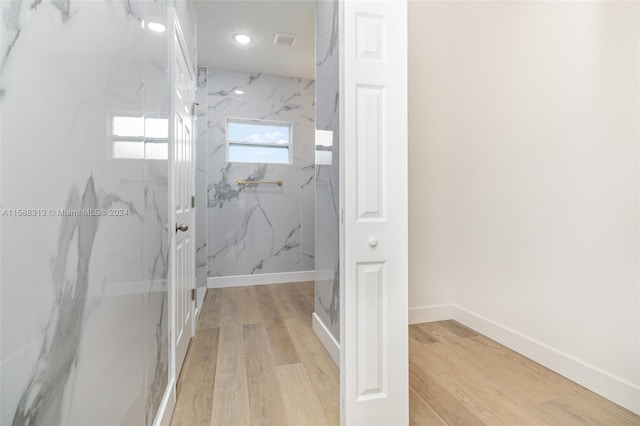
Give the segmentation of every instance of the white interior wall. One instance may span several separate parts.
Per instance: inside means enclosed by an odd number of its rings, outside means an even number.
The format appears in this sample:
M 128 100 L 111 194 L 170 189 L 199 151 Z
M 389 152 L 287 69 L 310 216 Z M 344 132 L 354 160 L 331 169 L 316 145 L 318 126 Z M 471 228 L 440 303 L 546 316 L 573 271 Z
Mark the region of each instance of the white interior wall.
M 630 2 L 413 2 L 409 6 L 410 278 L 410 306 L 413 323 L 450 317 L 459 319 L 636 412 L 640 412 L 639 225 L 638 193 L 639 89 L 638 3 Z

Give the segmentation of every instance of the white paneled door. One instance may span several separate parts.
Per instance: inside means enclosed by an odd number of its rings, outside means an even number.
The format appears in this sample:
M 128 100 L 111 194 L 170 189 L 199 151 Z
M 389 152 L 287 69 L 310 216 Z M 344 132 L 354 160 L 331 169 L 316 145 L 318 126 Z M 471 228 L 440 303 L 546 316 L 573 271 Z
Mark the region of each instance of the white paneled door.
M 343 44 L 341 63 L 342 76 L 344 161 L 342 165 L 344 222 L 343 239 L 342 334 L 341 371 L 342 425 L 408 425 L 408 274 L 407 121 L 407 0 L 368 1 L 344 0 L 342 13 Z
M 171 189 L 172 217 L 169 231 L 173 233 L 171 256 L 171 283 L 170 287 L 173 361 L 172 366 L 173 378 L 177 379 L 193 332 L 194 308 L 190 292 L 195 286 L 194 211 L 191 198 L 195 193 L 194 181 L 195 177 L 194 148 L 194 119 L 192 113 L 195 97 L 195 77 L 177 18 L 173 20 L 174 24 L 172 38 L 171 70 L 172 74 L 172 115 L 170 129 L 172 137 L 169 156 Z

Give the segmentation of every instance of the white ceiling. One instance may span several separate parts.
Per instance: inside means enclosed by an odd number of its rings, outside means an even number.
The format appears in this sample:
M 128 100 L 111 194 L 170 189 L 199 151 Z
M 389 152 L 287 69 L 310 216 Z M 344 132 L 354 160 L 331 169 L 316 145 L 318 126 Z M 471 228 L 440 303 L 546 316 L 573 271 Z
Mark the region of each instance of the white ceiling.
M 198 65 L 219 69 L 261 73 L 314 79 L 315 63 L 315 1 L 303 0 L 283 0 L 279 1 L 267 0 L 252 1 L 236 0 L 232 1 L 210 0 L 199 0 L 194 2 L 197 16 L 197 25 Z M 295 34 L 297 38 L 293 46 L 289 47 L 272 44 L 276 32 Z M 236 33 L 246 33 L 253 37 L 253 42 L 246 46 L 240 46 L 231 39 Z

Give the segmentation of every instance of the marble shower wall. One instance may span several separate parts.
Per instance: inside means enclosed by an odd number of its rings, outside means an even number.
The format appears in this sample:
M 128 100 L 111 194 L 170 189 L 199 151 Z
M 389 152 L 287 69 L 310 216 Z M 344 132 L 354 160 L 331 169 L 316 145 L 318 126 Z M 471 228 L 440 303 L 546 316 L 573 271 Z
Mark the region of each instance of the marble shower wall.
M 207 217 L 208 213 L 207 200 L 207 173 L 208 143 L 207 139 L 208 131 L 208 116 L 207 69 L 200 67 L 197 70 L 197 78 L 196 101 L 197 105 L 196 116 L 196 171 L 195 180 L 196 202 L 196 286 L 206 288 L 207 282 L 207 238 L 208 234 L 207 225 Z
M 339 59 L 338 47 L 339 29 L 339 14 L 338 0 L 316 1 L 316 129 L 333 132 L 332 142 L 331 146 L 317 146 L 319 160 L 316 165 L 316 201 L 315 205 L 316 227 L 315 255 L 316 261 L 315 312 L 330 330 L 338 342 L 340 337 L 339 272 L 339 127 Z
M 144 117 L 167 119 L 169 112 L 167 33 L 155 33 L 143 28 L 142 21 L 167 24 L 168 6 L 175 6 L 188 34 L 195 34 L 189 24 L 190 8 L 185 1 L 16 0 L 0 2 L 0 289 L 0 424 L 37 425 L 90 424 L 95 425 L 152 424 L 168 382 L 167 280 L 168 264 L 167 160 L 136 158 L 113 158 L 112 117 L 133 117 L 139 126 Z M 142 130 L 140 144 L 146 141 Z
M 207 238 L 206 245 L 208 277 L 290 272 L 314 270 L 315 231 L 314 226 L 314 199 L 315 185 L 314 162 L 314 124 L 315 120 L 314 81 L 305 79 L 239 72 L 199 69 L 199 99 L 203 99 L 202 90 L 206 87 L 207 127 Z M 225 124 L 227 117 L 273 120 L 291 122 L 293 129 L 293 164 L 274 164 L 226 163 Z M 250 180 L 282 180 L 284 185 L 237 186 L 237 179 Z M 244 93 L 238 96 L 235 91 L 240 88 Z M 198 126 L 200 141 L 203 137 Z M 202 103 L 199 110 L 204 114 Z

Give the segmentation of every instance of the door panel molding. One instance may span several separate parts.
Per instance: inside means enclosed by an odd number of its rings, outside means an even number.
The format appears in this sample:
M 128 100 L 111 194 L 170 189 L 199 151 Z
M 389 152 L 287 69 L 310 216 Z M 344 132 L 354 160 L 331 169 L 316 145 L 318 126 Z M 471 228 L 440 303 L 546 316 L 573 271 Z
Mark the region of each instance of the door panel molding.
M 195 220 L 190 201 L 195 192 L 194 141 L 193 137 L 194 119 L 191 113 L 192 106 L 195 99 L 195 74 L 175 9 L 169 7 L 169 49 L 171 92 L 171 104 L 169 122 L 169 207 L 170 268 L 169 275 L 169 344 L 170 348 L 169 361 L 169 385 L 175 387 L 189 343 L 194 331 L 194 303 L 191 299 L 191 289 L 195 287 L 195 259 L 193 239 Z
M 407 122 L 407 0 L 368 1 L 342 0 L 341 5 L 341 121 L 341 206 L 343 210 L 341 274 L 341 424 L 346 425 L 408 425 L 408 228 Z

